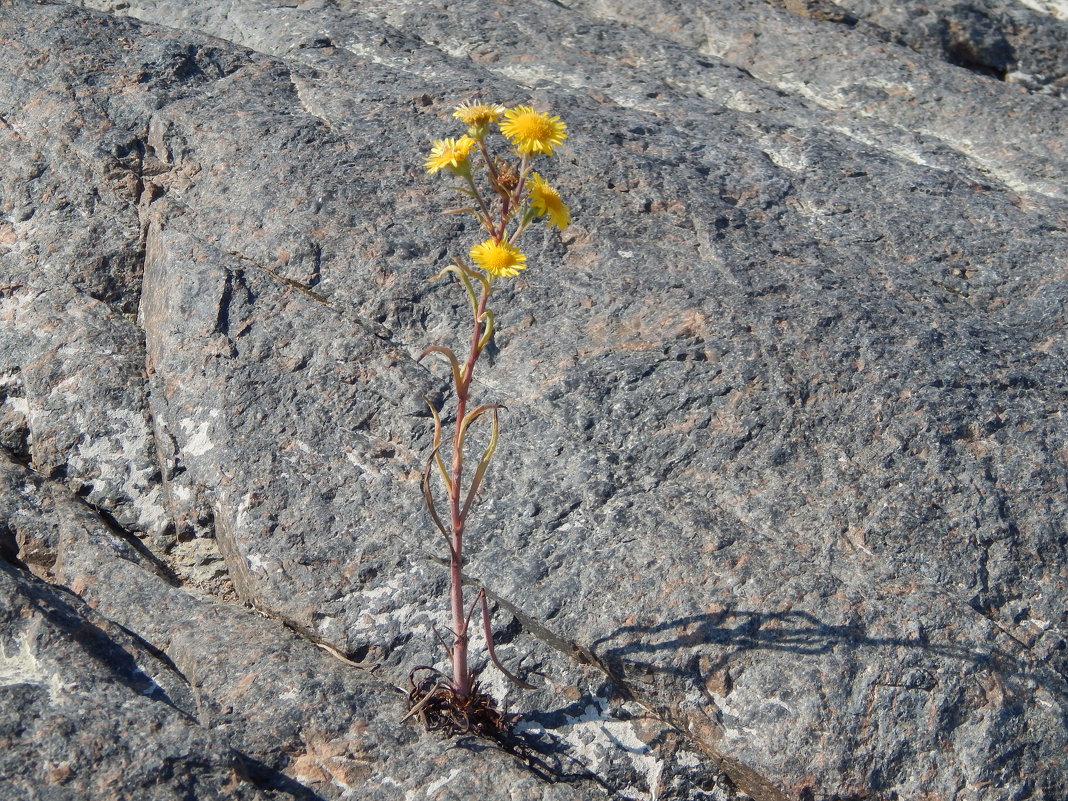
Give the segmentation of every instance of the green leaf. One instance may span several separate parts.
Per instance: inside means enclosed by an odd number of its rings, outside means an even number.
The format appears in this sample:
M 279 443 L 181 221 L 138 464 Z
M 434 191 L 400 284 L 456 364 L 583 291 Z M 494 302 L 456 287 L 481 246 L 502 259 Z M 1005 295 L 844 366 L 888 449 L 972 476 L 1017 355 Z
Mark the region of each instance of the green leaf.
M 502 407 L 498 405 L 480 407 L 465 417 L 465 421 L 477 412 L 480 416 L 482 411 L 492 411 L 492 424 L 490 440 L 480 460 L 464 503 L 460 516 L 461 522 L 466 521 L 469 510 L 480 486 L 494 453 L 497 444 L 499 433 L 499 423 L 497 409 Z
M 480 353 L 491 339 L 494 331 L 494 316 L 491 310 L 486 309 L 483 314 L 483 318 L 486 322 L 486 329 L 479 340 L 477 348 Z
M 451 495 L 453 484 L 440 453 L 440 447 L 442 436 L 442 426 L 440 418 L 437 411 L 427 398 L 424 395 L 424 400 L 431 412 L 435 423 L 435 429 L 432 455 L 436 462 L 444 483 Z
M 462 372 L 457 358 L 451 349 L 446 346 L 432 346 L 427 348 L 417 357 L 416 361 L 421 362 L 423 358 L 432 353 L 436 353 L 443 356 L 450 364 L 456 384 L 459 387 L 462 376 Z M 424 396 L 424 399 L 430 407 L 436 418 L 437 414 L 433 407 Z
M 452 543 L 447 530 L 441 520 L 436 508 L 430 485 L 430 475 L 434 458 L 437 454 L 437 449 L 435 448 L 434 455 L 427 460 L 427 464 L 423 472 L 422 483 L 424 498 L 428 512 L 434 524 L 444 538 L 451 553 L 452 553 Z

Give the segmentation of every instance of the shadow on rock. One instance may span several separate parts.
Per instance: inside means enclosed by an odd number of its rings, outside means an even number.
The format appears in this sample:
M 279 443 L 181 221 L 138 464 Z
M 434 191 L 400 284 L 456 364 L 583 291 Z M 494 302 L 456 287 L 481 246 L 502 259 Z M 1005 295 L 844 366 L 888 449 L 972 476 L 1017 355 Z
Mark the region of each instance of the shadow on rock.
M 871 637 L 858 625 L 829 625 L 804 611 L 766 612 L 726 610 L 721 612 L 688 616 L 652 626 L 636 625 L 624 626 L 594 642 L 593 649 L 616 679 L 626 688 L 631 684 L 625 677 L 640 671 L 656 674 L 668 674 L 684 680 L 693 679 L 699 655 L 692 652 L 703 646 L 720 646 L 713 668 L 726 664 L 731 657 L 748 650 L 782 651 L 803 656 L 818 656 L 842 649 L 859 652 L 866 649 L 916 649 L 934 657 L 967 663 L 996 672 L 1008 680 L 1035 683 L 1042 686 L 1063 704 L 1068 704 L 1068 685 L 1055 669 L 1028 663 L 998 648 L 983 648 L 964 644 L 931 642 L 922 630 L 914 636 L 896 637 Z M 672 652 L 689 654 L 686 665 L 643 661 L 640 656 Z
M 30 594 L 30 604 L 40 615 L 65 633 L 67 637 L 100 665 L 102 675 L 107 675 L 137 694 L 155 699 L 173 708 L 189 720 L 195 720 L 195 716 L 178 702 L 143 669 L 134 653 L 115 640 L 116 632 L 109 632 L 88 620 L 76 608 L 65 603 L 56 595 L 50 595 L 37 591 Z M 185 678 L 169 658 L 161 651 L 125 628 L 113 623 L 121 632 L 120 637 L 128 638 L 130 649 L 141 648 L 161 663 L 161 669 L 170 671 L 184 683 Z M 49 588 L 61 591 L 65 588 Z
M 243 753 L 237 752 L 237 757 L 240 762 L 244 778 L 262 790 L 271 790 L 287 794 L 296 801 L 328 801 L 324 797 L 292 778 L 262 762 Z
M 576 784 L 584 782 L 594 782 L 612 798 L 622 798 L 621 788 L 589 768 L 570 742 L 554 731 L 588 718 L 590 709 L 602 710 L 604 703 L 603 699 L 592 696 L 587 696 L 561 709 L 550 712 L 524 714 L 512 729 L 493 738 L 479 737 L 460 737 L 455 746 L 478 752 L 496 748 L 514 756 L 532 775 L 549 784 Z

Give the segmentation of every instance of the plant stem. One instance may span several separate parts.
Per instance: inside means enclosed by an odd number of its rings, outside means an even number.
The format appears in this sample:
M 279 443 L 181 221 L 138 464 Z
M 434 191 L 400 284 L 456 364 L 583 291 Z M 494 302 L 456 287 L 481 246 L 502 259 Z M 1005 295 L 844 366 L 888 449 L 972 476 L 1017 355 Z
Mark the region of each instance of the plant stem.
M 481 215 L 480 219 L 483 225 L 491 235 L 495 234 L 491 213 L 471 175 L 468 174 L 464 176 L 473 195 L 479 205 L 481 211 Z
M 467 655 L 469 638 L 462 584 L 464 517 L 461 510 L 461 489 L 463 469 L 462 430 L 474 367 L 481 352 L 479 341 L 481 337 L 482 318 L 485 313 L 489 295 L 489 289 L 484 285 L 477 305 L 469 354 L 456 387 L 457 403 L 451 472 L 452 482 L 449 495 L 451 527 L 450 582 L 450 605 L 453 623 L 454 640 L 452 650 L 453 688 L 460 697 L 470 697 L 473 689 L 473 677 L 469 668 Z

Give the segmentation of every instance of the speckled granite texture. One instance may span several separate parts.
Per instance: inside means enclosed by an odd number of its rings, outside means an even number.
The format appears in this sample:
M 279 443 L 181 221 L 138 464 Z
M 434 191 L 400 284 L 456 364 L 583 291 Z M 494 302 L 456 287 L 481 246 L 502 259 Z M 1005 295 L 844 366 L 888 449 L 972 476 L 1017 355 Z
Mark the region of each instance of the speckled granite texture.
M 1068 532 L 1068 335 L 1068 164 L 1064 10 L 1056 3 L 907 3 L 733 0 L 462 0 L 458 3 L 234 0 L 0 1 L 0 800 L 11 799 L 604 799 L 723 801 L 1061 801 L 1068 796 Z M 469 739 L 444 742 L 402 719 L 408 669 L 444 661 L 432 629 L 446 624 L 442 554 L 418 489 L 433 430 L 422 396 L 441 404 L 450 390 L 446 370 L 414 361 L 426 345 L 452 342 L 467 318 L 461 293 L 427 279 L 476 239 L 471 221 L 441 214 L 450 193 L 421 168 L 430 140 L 452 134 L 452 106 L 472 98 L 552 108 L 571 132 L 550 169 L 573 209 L 570 229 L 525 238 L 530 268 L 496 294 L 498 333 L 477 378 L 476 400 L 504 403 L 502 443 L 476 512 L 466 573 L 495 596 L 497 651 L 539 689 L 520 693 L 487 668 L 483 680 L 523 720 L 521 754 Z

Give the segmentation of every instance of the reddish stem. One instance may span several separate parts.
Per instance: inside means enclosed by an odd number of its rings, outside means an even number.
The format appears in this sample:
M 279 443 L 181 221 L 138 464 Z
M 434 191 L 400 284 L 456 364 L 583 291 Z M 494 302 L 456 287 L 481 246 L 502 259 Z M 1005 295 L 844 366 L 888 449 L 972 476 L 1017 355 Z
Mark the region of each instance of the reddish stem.
M 462 429 L 474 367 L 481 352 L 479 341 L 481 337 L 482 321 L 488 300 L 488 290 L 483 288 L 476 311 L 469 355 L 463 368 L 462 379 L 457 386 L 457 406 L 451 470 L 452 483 L 449 495 L 451 524 L 450 593 L 450 604 L 453 623 L 454 638 L 452 657 L 454 690 L 461 697 L 470 697 L 473 689 L 473 677 L 469 668 L 467 654 L 469 638 L 462 583 L 464 518 L 461 512 L 461 488 L 463 468 L 462 439 Z

